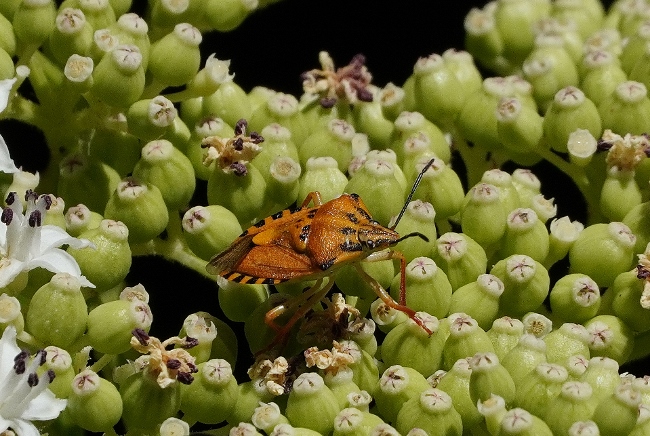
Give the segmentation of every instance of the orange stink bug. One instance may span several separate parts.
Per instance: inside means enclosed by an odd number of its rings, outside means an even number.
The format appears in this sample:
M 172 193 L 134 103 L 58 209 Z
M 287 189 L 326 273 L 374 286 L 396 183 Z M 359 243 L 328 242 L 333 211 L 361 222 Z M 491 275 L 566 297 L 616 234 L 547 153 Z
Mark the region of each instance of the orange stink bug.
M 390 227 L 385 227 L 373 219 L 358 194 L 344 194 L 323 204 L 319 192 L 312 192 L 305 198 L 300 207 L 294 210 L 283 210 L 261 220 L 245 231 L 225 250 L 212 258 L 206 267 L 208 272 L 234 282 L 256 284 L 275 284 L 316 279 L 316 283 L 301 295 L 267 312 L 265 322 L 277 332 L 277 339 L 283 339 L 295 323 L 329 292 L 334 283 L 331 278 L 340 267 L 351 264 L 370 285 L 378 296 L 387 306 L 404 312 L 427 332 L 431 333 L 414 311 L 405 305 L 405 259 L 401 252 L 387 249 L 404 239 L 415 236 L 428 240 L 424 235 L 416 232 L 401 236 L 395 230 L 424 174 L 434 161 L 430 160 L 419 174 L 405 203 L 394 224 Z M 395 302 L 382 286 L 357 264 L 361 261 L 378 261 L 399 258 L 401 270 L 400 303 Z M 284 312 L 295 309 L 294 314 L 284 326 L 279 327 L 273 321 Z

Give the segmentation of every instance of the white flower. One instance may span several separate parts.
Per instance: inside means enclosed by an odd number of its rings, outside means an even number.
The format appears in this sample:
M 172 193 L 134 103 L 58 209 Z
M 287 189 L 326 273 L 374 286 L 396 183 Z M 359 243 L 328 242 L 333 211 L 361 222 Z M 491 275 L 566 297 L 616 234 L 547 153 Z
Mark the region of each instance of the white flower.
M 2 136 L 0 136 L 0 172 L 9 173 L 15 173 L 19 171 L 11 157 L 6 143 Z M 2 81 L 0 81 L 0 113 L 3 110 L 2 105 L 3 101 L 2 88 Z
M 75 248 L 82 248 L 94 245 L 90 241 L 72 237 L 59 227 L 52 225 L 41 225 L 51 200 L 49 196 L 45 195 L 39 197 L 31 190 L 26 194 L 27 200 L 27 206 L 24 216 L 22 203 L 15 193 L 10 193 L 6 201 L 9 206 L 4 208 L 0 217 L 0 288 L 7 286 L 23 271 L 28 271 L 35 268 L 44 268 L 54 273 L 67 273 L 78 278 L 82 286 L 89 287 L 95 286 L 83 275 L 75 259 L 59 247 L 65 244 Z
M 6 109 L 14 83 L 17 81 L 17 78 L 12 78 L 10 79 L 0 80 L 0 113 Z
M 66 407 L 67 401 L 63 399 L 57 399 L 48 386 L 53 378 L 53 372 L 49 371 L 39 376 L 35 373 L 37 369 L 45 361 L 45 350 L 38 351 L 33 359 L 25 352 L 21 351 L 16 343 L 16 329 L 11 325 L 4 330 L 0 343 L 0 432 L 4 432 L 10 429 L 19 436 L 39 436 L 39 431 L 31 421 L 51 420 L 57 417 L 62 410 Z

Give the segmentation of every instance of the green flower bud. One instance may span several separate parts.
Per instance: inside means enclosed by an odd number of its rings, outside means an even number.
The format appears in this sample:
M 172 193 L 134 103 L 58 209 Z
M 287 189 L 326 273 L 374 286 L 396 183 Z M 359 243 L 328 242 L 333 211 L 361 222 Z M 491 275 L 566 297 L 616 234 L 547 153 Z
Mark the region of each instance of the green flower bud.
M 341 119 L 334 119 L 328 122 L 327 126 L 315 131 L 305 138 L 298 149 L 300 157 L 301 164 L 305 165 L 308 159 L 312 157 L 319 157 L 328 156 L 332 157 L 337 161 L 339 170 L 345 172 L 352 159 L 352 153 L 351 142 L 355 134 L 354 126 Z
M 28 0 L 20 3 L 14 14 L 7 16 L 12 18 L 13 28 L 18 41 L 25 45 L 33 45 L 37 47 L 47 40 L 55 28 L 56 10 L 56 6 L 54 2 L 50 0 Z
M 371 303 L 370 312 L 372 318 L 381 331 L 387 333 L 395 327 L 408 319 L 408 317 L 405 313 L 387 306 L 382 300 L 378 298 Z
M 590 336 L 588 345 L 591 351 L 591 356 L 601 356 L 608 357 L 617 361 L 619 365 L 626 362 L 632 351 L 634 344 L 634 336 L 632 330 L 614 315 L 598 315 L 588 321 L 584 324 L 588 331 Z
M 477 408 L 479 412 L 485 419 L 485 425 L 490 435 L 495 435 L 500 434 L 500 425 L 507 411 L 504 399 L 497 395 L 492 395 L 488 400 L 477 403 Z
M 438 127 L 418 112 L 401 112 L 394 122 L 395 127 L 390 147 L 397 155 L 398 162 L 403 162 L 405 158 L 406 141 L 415 134 L 422 133 L 429 141 L 429 146 L 434 153 L 438 157 L 446 163 L 450 162 L 451 158 L 451 152 L 449 144 L 439 127 Z
M 615 91 L 616 87 L 627 79 L 627 75 L 622 69 L 618 58 L 610 52 L 605 50 L 597 50 L 589 52 L 585 55 L 582 61 L 582 70 L 580 87 L 586 96 L 597 106 L 610 94 Z M 625 58 L 622 53 L 621 61 Z M 627 43 L 626 48 L 630 45 Z
M 326 202 L 338 197 L 343 193 L 348 182 L 348 180 L 344 173 L 338 168 L 338 164 L 332 157 L 316 157 L 308 160 L 305 166 L 305 170 L 301 178 L 298 199 L 305 199 L 310 192 L 320 192 L 322 201 Z
M 426 390 L 419 395 L 412 398 L 407 401 L 400 410 L 395 422 L 395 426 L 397 430 L 405 434 L 411 429 L 418 428 L 430 435 L 462 435 L 463 425 L 461 415 L 454 409 L 451 397 L 443 391 L 438 389 L 433 388 Z
M 361 391 L 354 381 L 353 382 L 354 372 L 348 367 L 342 367 L 335 373 L 326 371 L 323 377 L 325 384 L 332 392 L 334 394 L 341 409 L 349 406 L 348 401 L 348 394 Z
M 524 333 L 524 327 L 522 322 L 517 319 L 505 316 L 494 320 L 490 329 L 486 332 L 494 347 L 495 353 L 500 360 L 503 360 L 506 354 L 514 348 L 515 348 L 518 343 L 520 338 Z
M 521 408 L 516 408 L 510 410 L 505 414 L 501 423 L 501 430 L 499 434 L 504 436 L 509 435 L 532 436 L 553 436 L 552 432 L 546 423 L 540 418 Z
M 198 373 L 194 376 L 194 380 L 190 385 L 181 385 L 181 402 L 180 409 L 188 419 L 192 419 L 207 424 L 215 424 L 224 421 L 232 412 L 237 402 L 238 386 L 229 363 L 222 359 L 214 359 L 198 365 Z
M 636 206 L 642 203 L 642 193 L 634 177 L 634 170 L 624 169 L 620 169 L 616 166 L 613 166 L 607 170 L 607 174 L 600 195 L 600 208 L 604 216 L 611 221 L 620 221 Z
M 438 381 L 436 388 L 445 392 L 451 397 L 454 409 L 458 411 L 462 418 L 464 428 L 471 428 L 477 425 L 483 420 L 477 409 L 476 404 L 472 399 L 470 395 L 470 378 L 472 370 L 467 359 L 459 359 Z
M 268 285 L 243 284 L 230 281 L 218 277 L 217 282 L 219 286 L 219 304 L 227 318 L 232 321 L 241 322 L 249 319 L 255 308 L 268 299 L 269 295 Z
M 377 297 L 373 287 L 356 269 L 356 265 L 344 265 L 334 279 L 337 286 L 346 296 L 355 296 L 367 299 L 372 299 Z M 380 261 L 360 263 L 358 266 L 375 280 L 376 280 L 383 289 L 387 289 L 392 285 L 392 281 L 395 275 L 395 271 L 394 264 L 392 259 Z
M 423 375 L 414 369 L 398 365 L 394 365 L 386 369 L 379 380 L 378 388 L 374 396 L 377 408 L 384 420 L 390 422 L 394 422 L 403 406 L 410 398 L 416 398 L 430 387 Z
M 494 15 L 494 7 L 481 9 L 477 8 L 472 8 L 466 16 L 464 21 L 465 37 L 465 47 L 479 63 L 501 74 L 507 73 L 512 67 L 509 61 L 502 57 L 504 47 L 504 43 L 499 30 L 496 26 Z
M 289 208 L 298 198 L 300 186 L 299 179 L 301 172 L 301 168 L 298 162 L 289 157 L 283 156 L 275 158 L 268 169 L 267 188 L 267 194 L 265 210 L 268 210 L 270 214 Z
M 163 139 L 150 142 L 143 147 L 141 160 L 137 163 L 133 171 L 133 176 L 138 178 L 144 182 L 154 185 L 159 189 L 167 206 L 170 210 L 181 209 L 187 205 L 193 194 L 195 187 L 195 180 L 193 168 L 189 159 L 173 146 L 171 142 Z
M 451 298 L 451 303 L 449 308 L 449 312 L 454 313 L 465 313 L 474 318 L 482 329 L 487 330 L 493 323 L 496 319 L 499 308 L 499 298 L 504 290 L 503 282 L 497 277 L 490 274 L 481 274 L 475 281 L 462 286 L 455 290 Z
M 38 289 L 31 299 L 26 316 L 26 323 L 31 334 L 41 342 L 65 348 L 70 347 L 81 337 L 86 329 L 86 322 L 88 318 L 88 313 L 86 303 L 80 288 L 80 283 L 78 279 L 68 273 L 58 273 L 53 276 L 50 282 Z
M 149 241 L 161 233 L 167 225 L 169 218 L 169 214 L 160 190 L 154 185 L 137 181 L 136 179 L 129 177 L 121 181 L 106 205 L 104 216 L 108 219 L 123 222 L 128 228 L 129 241 L 137 243 Z
M 87 56 L 90 52 L 91 47 L 93 43 L 93 27 L 87 20 L 85 15 L 81 9 L 67 8 L 59 10 L 55 20 L 55 27 L 49 37 L 49 45 L 52 55 L 60 65 L 64 65 L 70 56 L 74 55 Z
M 139 100 L 144 90 L 145 80 L 145 75 L 142 63 L 142 56 L 137 45 L 118 45 L 115 49 L 105 54 L 93 70 L 93 85 L 90 91 L 93 97 L 111 106 L 119 108 L 126 108 Z
M 47 387 L 54 393 L 57 398 L 67 398 L 71 395 L 73 388 L 73 379 L 75 376 L 75 370 L 72 365 L 72 359 L 69 353 L 65 350 L 61 348 L 53 346 L 49 346 L 45 348 L 46 354 L 44 369 L 53 371 L 55 376 Z
M 517 386 L 517 391 L 514 404 L 529 411 L 539 417 L 545 417 L 550 405 L 560 393 L 562 386 L 568 377 L 568 372 L 564 367 L 557 364 L 549 363 L 540 363 L 521 384 Z
M 66 229 L 66 225 L 65 218 L 63 212 L 65 208 L 65 203 L 61 197 L 57 197 L 52 194 L 46 194 L 50 199 L 50 205 L 46 213 L 42 222 L 43 225 L 53 225 L 58 227 L 62 229 Z
M 445 62 L 446 67 L 450 69 L 459 81 L 463 88 L 463 92 L 467 95 L 472 92 L 481 88 L 482 81 L 483 79 L 480 72 L 475 65 L 473 57 L 469 52 L 452 48 L 451 48 L 444 51 L 442 56 Z
M 353 381 L 360 389 L 365 391 L 374 397 L 378 389 L 377 382 L 379 378 L 379 371 L 376 359 L 370 354 L 361 348 L 356 342 L 349 340 L 345 340 L 340 342 L 344 350 L 354 358 L 354 362 L 348 366 L 353 370 Z
M 406 93 L 403 87 L 400 87 L 391 82 L 388 82 L 385 87 L 380 90 L 377 100 L 379 100 L 384 117 L 394 122 L 401 112 L 405 110 Z M 408 80 L 414 82 L 413 75 Z
M 429 167 L 422 177 L 421 182 L 415 193 L 414 198 L 418 199 L 431 203 L 435 211 L 437 220 L 444 220 L 458 213 L 461 209 L 464 199 L 464 192 L 462 184 L 458 175 L 454 170 L 440 159 L 434 157 L 434 162 Z M 432 156 L 426 156 L 422 155 L 412 166 L 419 174 L 432 158 Z
M 107 290 L 121 283 L 128 273 L 132 262 L 131 251 L 128 241 L 129 230 L 122 222 L 110 220 L 102 220 L 99 226 L 81 233 L 79 237 L 90 240 L 94 244 L 93 248 L 89 247 L 77 249 L 71 247 L 67 250 L 76 260 L 83 274 L 100 290 Z
M 543 302 L 549 293 L 550 279 L 547 269 L 540 263 L 525 255 L 513 255 L 494 264 L 490 272 L 502 280 L 505 289 L 500 299 L 501 303 L 500 310 L 509 315 L 520 316 L 528 312 L 535 311 Z
M 249 122 L 251 129 L 260 131 L 269 124 L 277 123 L 289 129 L 294 142 L 298 146 L 301 159 L 301 163 L 305 163 L 307 158 L 312 157 L 307 151 L 304 156 L 306 160 L 302 161 L 303 153 L 301 150 L 302 144 L 309 135 L 306 119 L 299 109 L 299 104 L 296 98 L 291 95 L 278 92 L 270 97 L 266 103 L 260 106 L 250 115 Z M 335 137 L 329 136 L 329 141 L 341 141 Z M 352 127 L 348 125 L 349 127 L 343 130 L 349 131 L 353 131 Z M 327 131 L 321 132 L 328 137 Z M 227 118 L 217 114 L 227 121 Z M 323 156 L 323 154 L 318 154 L 318 156 Z
M 238 385 L 238 393 L 236 397 L 236 404 L 227 420 L 231 424 L 242 422 L 250 421 L 256 407 L 262 402 L 266 403 L 272 401 L 273 395 L 267 389 L 263 379 L 256 379 L 251 381 L 245 382 Z
M 100 29 L 109 27 L 116 22 L 116 15 L 109 0 L 91 1 L 93 2 L 83 1 L 81 0 L 77 2 L 71 2 L 71 4 L 81 9 L 86 16 L 89 23 L 93 29 Z
M 595 410 L 592 418 L 597 425 L 602 434 L 617 436 L 629 435 L 636 424 L 641 396 L 637 391 L 630 386 L 620 384 L 611 395 L 601 400 Z
M 546 362 L 546 345 L 543 339 L 537 337 L 529 333 L 525 333 L 520 338 L 516 346 L 509 351 L 501 360 L 502 365 L 508 370 L 516 386 L 519 386 L 540 363 Z
M 120 386 L 119 392 L 123 402 L 123 412 L 122 419 L 127 428 L 134 429 L 142 429 L 148 432 L 154 429 L 166 419 L 178 412 L 181 405 L 181 394 L 180 383 L 173 383 L 163 389 L 156 381 L 156 377 L 150 374 L 143 372 L 130 375 Z
M 446 125 L 455 119 L 461 109 L 466 97 L 471 90 L 464 88 L 460 81 L 452 71 L 443 57 L 437 54 L 432 54 L 426 57 L 420 57 L 413 68 L 413 74 L 415 78 L 414 88 L 415 94 L 415 102 L 417 110 L 430 120 L 437 124 Z
M 615 388 L 622 382 L 619 373 L 619 364 L 613 359 L 606 357 L 592 357 L 588 362 L 587 368 L 580 377 L 580 381 L 588 383 L 591 387 L 593 391 L 593 396 L 596 404 L 613 393 Z
M 618 274 L 628 270 L 632 267 L 634 246 L 637 239 L 625 224 L 618 222 L 612 222 L 608 224 L 594 224 L 584 229 L 569 249 L 570 273 L 584 273 L 594 280 L 599 286 L 604 287 L 610 286 Z
M 202 40 L 202 36 L 198 29 L 187 23 L 176 24 L 173 31 L 151 45 L 148 69 L 161 89 L 167 86 L 179 86 L 185 84 L 194 78 L 199 70 L 201 61 L 199 47 Z
M 506 369 L 501 365 L 497 356 L 491 352 L 479 352 L 474 355 L 469 362 L 471 370 L 469 389 L 471 398 L 474 403 L 486 401 L 493 395 L 498 395 L 503 398 L 506 404 L 512 404 L 515 399 L 515 384 L 512 378 Z
M 581 90 L 573 86 L 569 86 L 558 91 L 545 114 L 543 123 L 544 131 L 544 138 L 547 144 L 556 151 L 566 153 L 569 136 L 578 129 L 586 129 L 595 137 L 599 137 L 602 131 L 600 116 L 595 104 L 589 99 L 585 95 Z
M 74 377 L 70 396 L 68 398 L 67 410 L 74 422 L 82 428 L 92 432 L 108 432 L 118 423 L 123 412 L 123 401 L 116 387 L 110 382 L 89 369 L 85 369 Z
M 578 237 L 584 228 L 583 224 L 577 221 L 572 221 L 566 216 L 559 219 L 555 219 L 550 223 L 549 244 L 549 253 L 543 264 L 549 266 L 562 259 L 567 255 L 571 247 Z
M 10 57 L 16 55 L 16 37 L 10 20 L 5 17 L 12 17 L 15 11 L 13 9 L 10 14 L 5 8 L 9 10 L 11 2 L 5 2 L 0 8 L 0 14 L 3 18 L 0 18 L 0 48 L 7 53 Z M 14 1 L 16 8 L 20 2 Z
M 207 193 L 208 199 L 208 203 L 212 205 L 220 205 L 233 212 L 243 226 L 261 218 L 260 211 L 264 203 L 266 188 L 266 183 L 260 172 L 253 165 L 246 165 L 246 173 L 239 175 L 235 172 L 226 173 L 221 169 L 217 167 L 213 170 L 208 181 Z
M 597 142 L 593 135 L 588 130 L 582 129 L 576 129 L 574 132 L 570 133 L 567 142 L 567 151 L 569 155 L 569 161 L 573 164 L 584 168 L 590 163 L 597 149 Z
M 468 192 L 466 201 L 461 210 L 461 225 L 464 233 L 478 243 L 484 248 L 499 241 L 505 233 L 507 212 L 503 204 L 500 200 L 499 189 L 492 185 L 484 183 L 479 183 Z
M 612 301 L 612 307 L 613 313 L 635 332 L 643 332 L 650 329 L 650 314 L 648 305 L 643 303 L 643 294 L 647 282 L 640 278 L 637 270 L 633 270 L 619 274 L 612 285 L 607 292 L 613 292 L 615 296 Z
M 348 328 L 350 339 L 356 343 L 363 350 L 372 356 L 374 356 L 378 349 L 377 337 L 375 336 L 376 324 L 372 319 L 363 318 L 358 320 Z
M 291 132 L 285 127 L 277 123 L 273 123 L 268 125 L 260 132 L 265 141 L 260 152 L 251 162 L 265 177 L 268 182 L 268 174 L 271 164 L 279 157 L 288 157 L 297 162 L 299 161 L 298 149 L 291 139 Z
M 539 416 L 543 417 L 551 429 L 555 434 L 566 434 L 571 426 L 576 422 L 591 419 L 597 404 L 592 398 L 592 388 L 588 383 L 577 381 L 568 381 L 562 384 L 559 394 L 551 401 L 546 406 L 546 410 L 544 414 Z
M 204 312 L 192 314 L 185 318 L 179 337 L 188 336 L 196 340 L 198 344 L 187 350 L 194 359 L 195 364 L 203 363 L 210 360 L 211 356 L 213 343 L 217 336 L 217 328 L 212 320 L 216 318 Z M 224 360 L 229 364 L 229 360 Z
M 538 217 L 533 209 L 521 208 L 517 208 L 510 213 L 507 218 L 507 224 L 501 247 L 498 256 L 504 258 L 515 254 L 526 255 L 537 261 L 541 262 L 547 257 L 549 249 L 549 237 L 548 232 L 544 224 Z
M 131 349 L 130 341 L 132 336 L 132 332 L 136 327 L 148 331 L 152 321 L 151 311 L 147 303 L 136 299 L 132 301 L 118 300 L 101 304 L 87 314 L 87 323 L 88 327 L 87 334 L 90 345 L 99 352 L 105 354 L 120 354 Z
M 378 426 L 385 423 L 379 417 L 370 413 L 361 411 L 355 408 L 345 408 L 335 417 L 334 424 L 334 430 L 333 435 L 336 436 L 348 435 L 355 436 L 362 436 L 370 434 L 371 431 Z
M 362 131 L 368 135 L 368 139 L 374 149 L 384 149 L 389 147 L 394 128 L 393 120 L 386 119 L 382 111 L 380 99 L 375 96 L 371 102 L 366 102 L 360 101 L 355 104 L 353 108 L 354 125 L 357 129 Z
M 600 306 L 600 292 L 597 284 L 588 276 L 584 274 L 568 274 L 557 281 L 550 292 L 550 303 L 552 313 L 557 316 L 565 322 L 581 323 L 595 316 Z
M 269 98 L 278 92 L 268 87 L 258 85 L 252 88 L 247 95 L 250 102 L 252 108 L 255 109 L 266 102 Z
M 524 105 L 519 99 L 510 97 L 500 99 L 496 109 L 497 131 L 498 137 L 504 147 L 510 152 L 517 154 L 529 153 L 539 147 L 543 132 L 543 119 L 534 108 Z
M 416 232 L 424 234 L 428 239 L 428 241 L 418 238 L 408 238 L 401 241 L 395 246 L 395 250 L 403 253 L 407 262 L 423 255 L 430 256 L 434 253 L 435 242 L 437 235 L 434 219 L 436 215 L 434 208 L 431 204 L 420 200 L 414 200 L 409 203 L 403 216 L 395 229 L 399 234 L 404 235 Z
M 79 205 L 68 208 L 64 217 L 66 224 L 65 229 L 71 236 L 78 237 L 83 232 L 99 226 L 103 218 L 99 213 L 93 212 L 86 206 L 80 203 Z
M 127 13 L 130 6 L 122 13 L 117 13 L 115 1 L 132 1 L 130 0 L 109 0 L 112 9 L 116 11 L 115 16 L 119 17 L 114 25 L 109 26 L 123 43 L 133 44 L 139 47 L 142 57 L 143 66 L 147 66 L 149 61 L 150 51 L 149 26 L 145 20 L 135 13 Z M 95 29 L 107 26 L 95 27 Z
M 3 293 L 0 296 L 0 330 L 4 331 L 5 328 L 10 325 L 16 328 L 17 333 L 21 333 L 24 329 L 24 318 L 22 314 L 20 301 L 15 297 Z
M 251 422 L 258 428 L 264 431 L 265 433 L 270 434 L 276 426 L 283 424 L 288 424 L 288 419 L 282 414 L 278 405 L 274 402 L 266 403 L 260 401 L 260 405 L 255 410 L 251 418 Z
M 59 172 L 58 193 L 70 204 L 83 203 L 94 212 L 103 212 L 111 194 L 119 183 L 119 176 L 116 171 L 109 166 L 95 159 L 89 158 L 79 153 L 68 156 L 61 161 Z
M 226 32 L 234 29 L 239 26 L 248 15 L 257 9 L 258 2 L 250 0 L 229 0 L 225 1 L 211 0 L 207 0 L 205 7 L 205 17 L 210 27 L 220 32 Z
M 636 241 L 634 251 L 636 253 L 642 253 L 650 242 L 650 201 L 646 201 L 633 207 L 626 215 L 623 219 L 622 222 L 629 227 L 632 232 L 636 237 Z
M 443 356 L 443 368 L 451 368 L 458 359 L 470 357 L 478 353 L 494 352 L 494 348 L 490 339 L 482 328 L 478 324 L 475 320 L 468 315 L 463 313 L 455 313 L 448 316 L 448 320 L 450 324 L 450 333 L 444 345 Z
M 411 368 L 426 376 L 431 375 L 441 367 L 443 346 L 446 339 L 444 332 L 438 332 L 438 321 L 435 317 L 419 311 L 418 316 L 432 333 L 431 336 L 412 320 L 408 320 L 398 325 L 387 334 L 381 346 L 381 354 L 385 365 L 399 365 Z
M 619 57 L 622 69 L 628 74 L 632 72 L 635 66 L 643 57 L 646 52 L 648 42 L 650 42 L 650 24 L 645 21 L 640 23 L 630 35 L 625 45 L 622 49 Z M 629 10 L 632 14 L 636 15 L 636 11 Z
M 571 356 L 579 355 L 589 357 L 590 353 L 588 346 L 589 338 L 589 334 L 583 325 L 566 322 L 558 329 L 552 331 L 543 338 L 547 346 L 547 361 L 551 363 L 565 364 Z
M 454 291 L 462 286 L 475 281 L 477 276 L 485 271 L 487 267 L 487 257 L 482 247 L 467 235 L 460 233 L 449 232 L 442 235 L 436 242 L 437 254 L 434 258 L 437 264 L 446 274 Z
M 517 208 L 520 207 L 521 203 L 517 189 L 513 181 L 513 177 L 505 171 L 498 169 L 492 169 L 484 172 L 480 181 L 492 185 L 498 188 L 501 201 L 504 203 L 504 206 L 507 211 L 512 211 Z
M 514 64 L 520 64 L 532 49 L 534 42 L 534 24 L 545 15 L 536 3 L 531 3 L 520 0 L 513 0 L 498 3 L 494 10 L 494 18 L 496 26 L 503 41 L 504 48 L 503 55 Z
M 325 384 L 321 376 L 315 373 L 303 373 L 297 377 L 293 384 L 293 388 L 289 394 L 285 413 L 287 417 L 292 425 L 311 429 L 323 434 L 333 431 L 334 419 L 340 411 L 336 398 L 332 392 Z
M 252 108 L 250 100 L 244 90 L 232 80 L 221 84 L 215 92 L 208 96 L 202 98 L 202 114 L 218 117 L 224 120 L 228 125 L 233 126 L 241 119 L 246 119 L 250 120 L 252 113 Z M 261 131 L 269 122 L 260 127 L 256 127 L 257 131 Z M 282 126 L 291 127 L 281 122 Z M 229 134 L 223 137 L 230 137 Z
M 235 215 L 223 206 L 215 205 L 207 206 L 196 206 L 188 210 L 184 215 L 182 221 L 182 226 L 185 233 L 185 239 L 192 252 L 202 259 L 208 261 L 215 255 L 228 248 L 233 241 L 242 233 L 242 229 Z
M 436 317 L 443 318 L 449 313 L 449 308 L 452 296 L 452 288 L 446 275 L 436 264 L 434 261 L 426 257 L 417 257 L 410 262 L 406 267 L 406 273 L 405 277 L 406 285 L 406 302 L 408 306 L 414 310 L 428 313 Z M 401 274 L 398 274 L 393 280 L 391 286 L 391 294 L 395 300 L 399 298 Z
M 145 99 L 139 100 L 131 105 L 126 113 L 129 132 L 143 141 L 152 141 L 164 135 L 171 127 L 174 121 L 177 117 L 177 111 L 172 102 L 164 96 L 157 96 L 152 99 Z
M 106 117 L 101 121 L 102 126 L 97 126 L 95 133 L 90 140 L 90 156 L 107 164 L 117 171 L 121 178 L 132 172 L 134 165 L 140 158 L 142 145 L 139 139 L 127 132 L 128 128 L 126 116 L 122 112 L 111 116 Z
M 647 89 L 645 85 L 641 83 L 633 81 L 626 81 L 619 84 L 613 93 L 603 99 L 598 108 L 602 121 L 602 125 L 603 129 L 610 129 L 616 133 L 623 135 L 629 133 L 634 135 L 643 133 L 650 122 L 650 100 L 647 96 Z

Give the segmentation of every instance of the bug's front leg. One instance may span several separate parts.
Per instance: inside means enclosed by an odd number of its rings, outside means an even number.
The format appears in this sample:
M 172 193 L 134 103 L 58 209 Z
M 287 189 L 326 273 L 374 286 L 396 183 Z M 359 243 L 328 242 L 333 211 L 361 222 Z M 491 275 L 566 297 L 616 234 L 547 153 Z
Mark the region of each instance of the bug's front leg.
M 322 200 L 322 199 L 319 191 L 311 191 L 305 198 L 301 205 L 301 209 L 307 207 L 312 201 L 314 205 L 316 207 L 323 205 Z
M 414 310 L 406 306 L 405 297 L 405 272 L 406 264 L 404 256 L 401 252 L 389 250 L 389 251 L 376 252 L 367 257 L 365 261 L 377 261 L 393 259 L 399 259 L 401 275 L 400 282 L 400 303 L 397 303 L 377 281 L 367 273 L 363 269 L 358 263 L 353 265 L 366 282 L 370 285 L 381 300 L 388 306 L 404 313 L 431 336 L 432 332 L 417 315 Z

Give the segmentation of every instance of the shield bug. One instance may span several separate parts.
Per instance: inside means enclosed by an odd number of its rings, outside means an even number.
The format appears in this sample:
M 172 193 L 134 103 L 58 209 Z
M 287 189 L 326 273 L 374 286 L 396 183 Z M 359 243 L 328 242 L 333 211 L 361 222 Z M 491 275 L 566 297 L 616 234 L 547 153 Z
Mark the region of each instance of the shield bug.
M 370 285 L 381 300 L 388 306 L 405 313 L 426 331 L 431 333 L 414 311 L 405 305 L 405 259 L 401 252 L 389 249 L 404 239 L 416 236 L 428 241 L 425 235 L 416 232 L 401 236 L 395 230 L 424 174 L 432 164 L 432 159 L 424 167 L 417 177 L 402 209 L 391 227 L 385 227 L 373 219 L 358 194 L 344 194 L 323 204 L 319 192 L 311 192 L 297 209 L 280 211 L 258 222 L 246 230 L 225 250 L 212 258 L 206 268 L 209 273 L 219 275 L 228 280 L 241 283 L 274 285 L 285 282 L 316 280 L 315 284 L 300 295 L 268 311 L 264 321 L 277 332 L 276 342 L 283 339 L 295 323 L 329 292 L 334 283 L 332 277 L 342 266 L 351 264 Z M 381 285 L 361 268 L 359 261 L 379 261 L 398 258 L 401 267 L 400 302 L 396 302 Z M 277 317 L 288 311 L 295 311 L 288 322 L 280 328 L 274 321 Z

